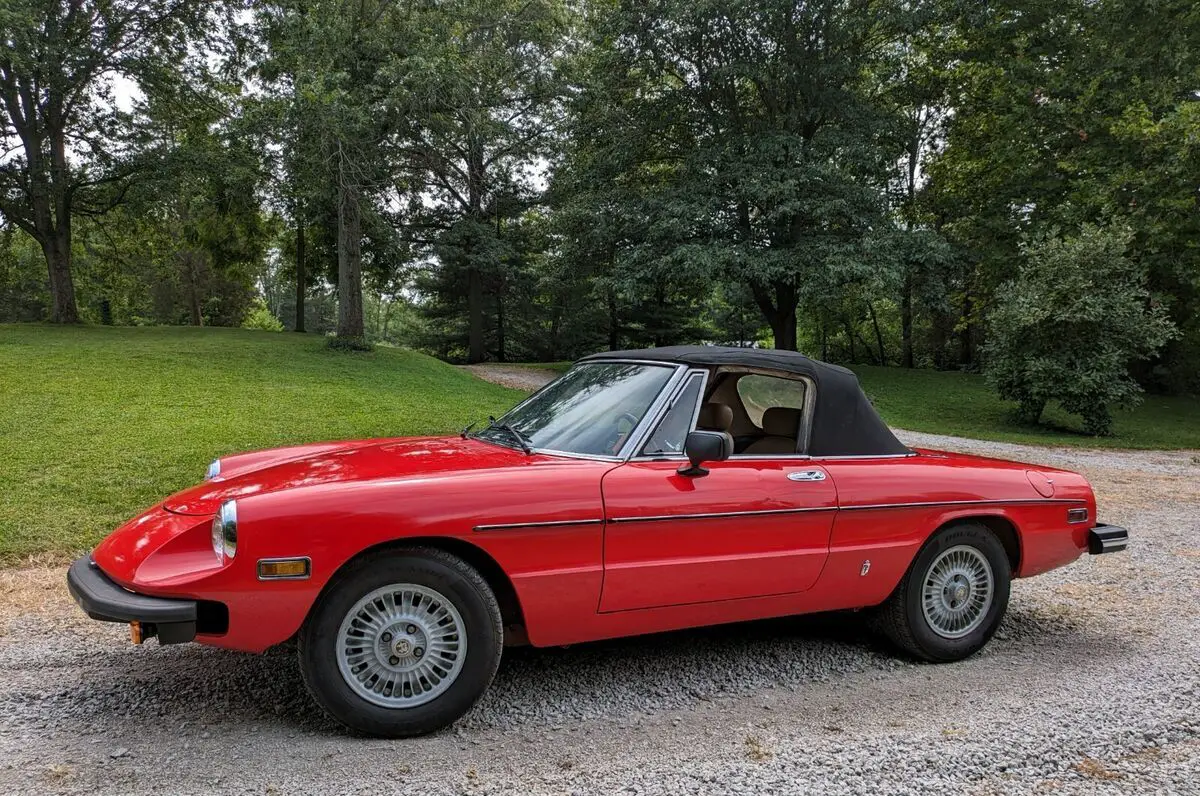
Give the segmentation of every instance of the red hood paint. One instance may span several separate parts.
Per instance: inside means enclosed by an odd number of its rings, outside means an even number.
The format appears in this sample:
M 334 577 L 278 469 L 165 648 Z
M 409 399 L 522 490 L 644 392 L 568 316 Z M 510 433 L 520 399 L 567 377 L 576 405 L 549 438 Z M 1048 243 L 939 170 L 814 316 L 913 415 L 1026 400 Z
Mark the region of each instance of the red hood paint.
M 214 515 L 224 501 L 300 487 L 328 484 L 416 478 L 430 475 L 535 465 L 563 461 L 543 455 L 529 455 L 501 446 L 455 436 L 353 441 L 274 449 L 233 456 L 221 459 L 222 472 L 218 477 L 177 493 L 164 501 L 163 507 L 176 514 Z

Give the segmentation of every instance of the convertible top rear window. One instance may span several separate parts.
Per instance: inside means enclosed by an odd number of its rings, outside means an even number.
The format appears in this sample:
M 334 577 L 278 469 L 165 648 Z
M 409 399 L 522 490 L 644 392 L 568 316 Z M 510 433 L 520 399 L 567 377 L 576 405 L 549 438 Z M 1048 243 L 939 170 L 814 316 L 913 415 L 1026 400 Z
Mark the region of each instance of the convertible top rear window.
M 677 369 L 668 365 L 645 363 L 595 362 L 579 364 L 498 420 L 496 425 L 480 432 L 475 436 L 500 444 L 512 446 L 514 438 L 500 427 L 506 425 L 518 431 L 534 450 L 598 456 L 616 456 Z

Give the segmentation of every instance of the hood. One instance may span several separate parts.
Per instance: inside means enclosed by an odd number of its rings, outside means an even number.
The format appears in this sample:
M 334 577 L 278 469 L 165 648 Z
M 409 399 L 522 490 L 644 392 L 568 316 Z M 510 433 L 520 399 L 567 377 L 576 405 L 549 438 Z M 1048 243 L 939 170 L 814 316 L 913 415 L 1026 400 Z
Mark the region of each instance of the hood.
M 453 436 L 330 443 L 254 452 L 221 458 L 221 475 L 175 494 L 164 501 L 163 507 L 176 514 L 205 515 L 215 514 L 223 501 L 294 488 L 339 482 L 357 482 L 421 477 L 437 474 L 534 465 L 561 460 L 538 454 L 527 455 L 519 451 L 480 441 Z

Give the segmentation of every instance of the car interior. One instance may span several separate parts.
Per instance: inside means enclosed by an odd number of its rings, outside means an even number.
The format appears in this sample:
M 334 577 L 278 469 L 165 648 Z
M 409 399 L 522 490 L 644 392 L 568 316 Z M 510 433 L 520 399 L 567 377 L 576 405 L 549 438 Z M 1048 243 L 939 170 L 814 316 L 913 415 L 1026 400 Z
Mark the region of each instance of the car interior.
M 709 389 L 697 418 L 696 429 L 730 433 L 734 441 L 734 455 L 784 455 L 797 453 L 808 385 L 804 380 L 754 372 L 725 372 L 710 375 Z

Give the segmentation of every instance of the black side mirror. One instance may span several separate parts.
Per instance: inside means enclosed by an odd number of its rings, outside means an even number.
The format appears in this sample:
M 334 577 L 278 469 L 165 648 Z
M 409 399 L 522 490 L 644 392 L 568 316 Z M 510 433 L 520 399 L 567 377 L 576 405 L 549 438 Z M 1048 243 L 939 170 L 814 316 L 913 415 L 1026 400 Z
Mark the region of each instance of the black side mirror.
M 728 460 L 733 451 L 733 439 L 727 432 L 697 430 L 689 432 L 685 440 L 684 451 L 689 461 L 689 466 L 679 468 L 678 474 L 691 477 L 698 477 L 707 475 L 709 471 L 701 466 L 705 462 Z

